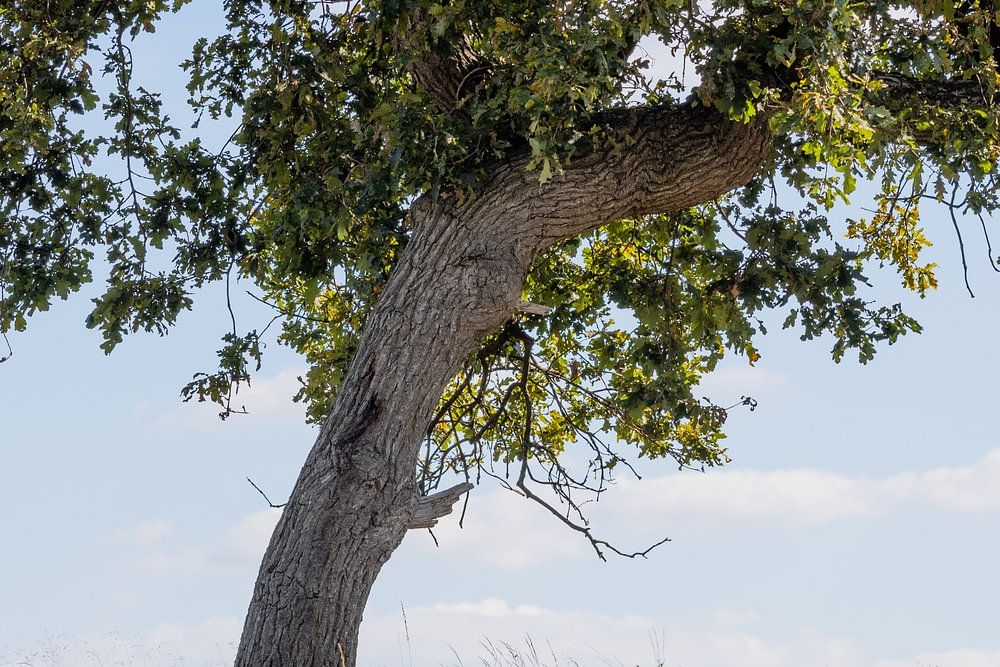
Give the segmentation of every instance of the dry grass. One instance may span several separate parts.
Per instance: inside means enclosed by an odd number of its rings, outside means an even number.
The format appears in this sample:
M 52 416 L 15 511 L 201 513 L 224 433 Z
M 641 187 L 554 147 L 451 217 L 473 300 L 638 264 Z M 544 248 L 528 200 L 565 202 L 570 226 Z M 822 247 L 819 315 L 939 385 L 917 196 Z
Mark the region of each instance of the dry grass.
M 187 665 L 202 667 L 219 667 L 231 665 L 237 648 L 233 645 L 217 645 L 218 657 L 206 662 L 200 661 L 196 663 L 170 651 L 166 645 L 152 647 L 138 640 L 129 640 L 112 633 L 95 645 L 61 636 L 44 638 L 41 647 L 28 652 L 11 652 L 0 645 L 0 667 L 173 667 Z M 542 648 L 531 637 L 527 637 L 520 645 L 485 638 L 480 642 L 481 654 L 470 662 L 465 661 L 453 649 L 451 658 L 439 662 L 438 667 L 640 667 L 631 663 L 627 664 L 611 656 L 605 656 L 595 651 L 590 657 L 559 657 L 555 649 L 547 641 Z M 663 635 L 650 635 L 652 661 L 642 667 L 670 667 L 663 657 L 664 641 Z M 405 653 L 401 650 L 399 667 L 426 667 L 414 664 L 407 628 Z

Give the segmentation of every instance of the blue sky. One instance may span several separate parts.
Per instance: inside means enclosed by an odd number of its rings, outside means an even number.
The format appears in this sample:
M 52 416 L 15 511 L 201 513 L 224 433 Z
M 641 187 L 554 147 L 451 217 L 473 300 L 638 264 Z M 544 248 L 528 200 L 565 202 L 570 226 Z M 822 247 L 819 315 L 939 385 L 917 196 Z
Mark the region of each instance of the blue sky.
M 1000 329 L 1000 277 L 991 270 L 973 224 L 966 233 L 975 300 L 964 292 L 956 241 L 944 211 L 927 210 L 932 258 L 940 264 L 941 289 L 923 301 L 903 292 L 894 274 L 876 272 L 874 296 L 886 302 L 903 301 L 926 331 L 885 349 L 867 366 L 829 361 L 829 341 L 800 342 L 795 333 L 771 326 L 757 367 L 728 363 L 704 383 L 706 392 L 723 402 L 750 393 L 761 402 L 755 413 L 734 413 L 728 428 L 732 465 L 702 475 L 647 463 L 641 484 L 624 480 L 592 510 L 596 531 L 627 546 L 643 546 L 666 535 L 673 539 L 645 560 L 598 562 L 588 545 L 536 507 L 487 483 L 474 490 L 464 531 L 448 522 L 437 531 L 439 549 L 425 532 L 409 534 L 376 583 L 363 626 L 361 665 L 397 666 L 477 663 L 483 638 L 523 646 L 528 636 L 544 651 L 585 664 L 651 664 L 658 655 L 670 666 L 786 665 L 979 667 L 1000 665 L 1000 577 L 1000 443 L 996 383 L 1000 370 L 994 337 Z M 83 323 L 90 294 L 84 293 L 33 319 L 28 333 L 11 337 L 15 355 L 0 367 L 1 442 L 0 509 L 5 536 L 0 555 L 0 664 L 224 664 L 230 662 L 261 555 L 276 517 L 244 479 L 249 475 L 276 500 L 286 496 L 315 434 L 290 399 L 303 363 L 286 350 L 270 346 L 260 379 L 241 396 L 252 414 L 220 422 L 210 406 L 179 403 L 178 392 L 195 371 L 209 368 L 227 319 L 221 286 L 212 286 L 167 337 L 134 336 L 107 358 Z M 162 63 L 180 61 L 190 41 L 216 24 L 211 3 L 197 3 L 162 25 L 156 38 L 137 48 L 137 71 L 167 90 L 180 91 L 180 77 Z M 240 316 L 250 325 L 267 314 L 251 302 L 240 304 Z

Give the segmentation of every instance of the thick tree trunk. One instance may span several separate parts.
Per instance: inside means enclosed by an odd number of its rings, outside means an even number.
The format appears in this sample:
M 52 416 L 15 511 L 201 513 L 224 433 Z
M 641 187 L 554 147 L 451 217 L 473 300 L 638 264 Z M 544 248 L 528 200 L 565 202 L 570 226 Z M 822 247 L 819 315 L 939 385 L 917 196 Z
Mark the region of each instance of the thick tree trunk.
M 502 324 L 512 313 L 532 256 L 517 244 L 497 242 L 487 230 L 497 219 L 464 209 L 462 218 L 453 217 L 454 206 L 445 200 L 431 210 L 414 214 L 416 229 L 405 254 L 367 324 L 359 352 L 285 508 L 262 565 L 237 659 L 239 665 L 334 665 L 355 663 L 357 630 L 374 577 L 402 539 L 416 505 L 415 471 L 418 449 L 435 406 L 447 382 L 488 333 Z
M 622 131 L 616 148 L 581 157 L 569 170 L 544 186 L 524 170 L 524 157 L 496 170 L 492 188 L 463 202 L 445 195 L 435 204 L 421 199 L 411 212 L 413 235 L 365 329 L 358 352 L 284 510 L 263 560 L 236 661 L 236 665 L 355 665 L 358 631 L 369 592 L 379 571 L 403 537 L 418 502 L 415 473 L 420 443 L 444 388 L 463 361 L 514 312 L 528 270 L 537 254 L 552 244 L 620 217 L 680 209 L 715 198 L 750 179 L 770 147 L 766 122 L 733 126 L 710 111 L 684 106 L 666 110 L 638 110 L 605 117 L 603 122 Z

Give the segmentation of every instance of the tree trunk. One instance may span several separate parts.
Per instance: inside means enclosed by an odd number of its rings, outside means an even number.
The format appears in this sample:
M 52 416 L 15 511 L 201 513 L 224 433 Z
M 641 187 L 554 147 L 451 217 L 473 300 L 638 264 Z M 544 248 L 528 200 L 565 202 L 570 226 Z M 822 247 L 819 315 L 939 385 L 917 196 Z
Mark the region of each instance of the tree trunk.
M 355 665 L 357 634 L 365 603 L 377 573 L 403 537 L 417 502 L 415 471 L 419 447 L 438 400 L 452 376 L 488 333 L 501 325 L 512 313 L 532 256 L 512 244 L 492 242 L 485 230 L 496 219 L 466 210 L 462 219 L 455 218 L 448 201 L 443 201 L 418 220 L 409 245 L 366 326 L 360 348 L 296 484 L 264 558 L 237 659 L 237 665 Z
M 662 110 L 635 110 L 601 119 L 621 133 L 616 147 L 583 156 L 556 179 L 540 187 L 536 174 L 526 173 L 524 155 L 495 170 L 492 187 L 467 200 L 444 194 L 436 204 L 422 198 L 411 210 L 412 238 L 365 327 L 359 347 L 333 407 L 300 474 L 262 562 L 236 660 L 236 665 L 356 665 L 358 632 L 365 603 L 378 572 L 402 539 L 418 502 L 415 475 L 420 443 L 442 392 L 463 361 L 477 350 L 483 339 L 512 315 L 533 258 L 552 244 L 621 217 L 680 209 L 713 199 L 751 178 L 771 145 L 765 120 L 748 125 L 733 125 L 709 110 L 683 106 Z

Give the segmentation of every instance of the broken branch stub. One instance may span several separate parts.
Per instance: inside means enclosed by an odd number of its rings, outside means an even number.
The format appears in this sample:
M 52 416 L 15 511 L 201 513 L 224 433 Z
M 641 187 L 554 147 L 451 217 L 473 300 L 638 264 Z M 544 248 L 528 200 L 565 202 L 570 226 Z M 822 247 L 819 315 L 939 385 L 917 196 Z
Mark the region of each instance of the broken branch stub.
M 460 496 L 473 488 L 472 483 L 464 482 L 439 492 L 422 497 L 418 500 L 416 510 L 406 528 L 410 529 L 431 528 L 437 524 L 438 519 L 451 513 Z

